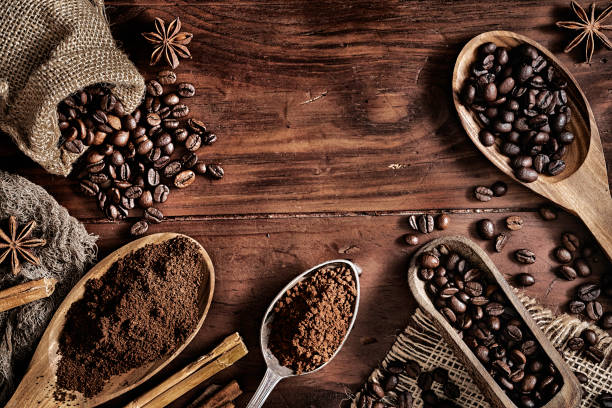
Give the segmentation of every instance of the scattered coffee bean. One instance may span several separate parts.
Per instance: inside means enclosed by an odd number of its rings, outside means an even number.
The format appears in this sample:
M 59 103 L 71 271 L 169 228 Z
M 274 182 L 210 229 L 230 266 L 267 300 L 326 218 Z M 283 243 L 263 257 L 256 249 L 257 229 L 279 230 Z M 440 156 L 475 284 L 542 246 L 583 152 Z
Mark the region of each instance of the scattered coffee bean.
M 420 242 L 420 240 L 418 236 L 414 234 L 406 234 L 404 237 L 404 239 L 405 243 L 411 246 L 415 246 L 419 244 Z
M 421 256 L 420 261 L 421 266 L 431 269 L 437 268 L 439 265 L 439 258 L 431 253 L 426 252 Z
M 585 354 L 585 356 L 595 364 L 599 364 L 603 361 L 604 357 L 604 352 L 600 349 L 595 346 L 590 346 L 586 349 Z
M 140 220 L 132 225 L 130 231 L 131 235 L 136 236 L 144 235 L 147 232 L 149 225 L 146 221 L 142 220 Z
M 555 249 L 554 253 L 555 257 L 559 262 L 564 264 L 568 263 L 572 261 L 572 252 L 571 252 L 564 247 L 559 247 Z
M 491 187 L 492 192 L 495 197 L 499 197 L 504 196 L 507 192 L 508 188 L 506 183 L 502 181 L 496 181 Z
M 207 175 L 214 179 L 220 179 L 224 177 L 224 171 L 222 167 L 216 164 L 211 164 L 207 166 Z
M 527 249 L 520 249 L 515 252 L 515 259 L 519 262 L 525 264 L 532 264 L 536 262 L 536 255 L 531 251 Z
M 496 252 L 502 252 L 503 249 L 509 240 L 510 236 L 510 235 L 504 232 L 501 233 L 496 236 L 494 246 Z
M 489 219 L 483 219 L 479 221 L 477 225 L 477 229 L 478 233 L 482 239 L 488 240 L 492 239 L 495 235 L 495 227 L 493 222 Z
M 556 220 L 557 218 L 557 213 L 552 207 L 548 206 L 544 206 L 540 207 L 539 212 L 540 215 L 544 220 L 549 221 Z
M 575 300 L 570 302 L 568 307 L 569 307 L 570 312 L 574 314 L 579 314 L 583 313 L 586 307 L 585 302 Z
M 506 219 L 506 224 L 507 228 L 514 231 L 522 229 L 524 222 L 522 218 L 518 216 L 511 216 L 507 218 Z
M 174 179 L 174 185 L 178 188 L 183 188 L 187 187 L 192 184 L 195 180 L 195 173 L 191 170 L 185 170 L 179 173 L 178 173 Z
M 494 193 L 490 188 L 482 186 L 479 186 L 474 189 L 474 197 L 478 200 L 484 202 L 490 201 L 494 195 Z
M 570 350 L 575 351 L 581 350 L 583 349 L 585 344 L 584 340 L 580 337 L 573 337 L 568 340 L 567 346 Z
M 516 276 L 516 281 L 520 286 L 524 286 L 524 287 L 533 285 L 535 283 L 535 279 L 532 274 L 526 273 L 521 273 Z
M 584 385 L 588 383 L 588 376 L 581 372 L 575 371 L 574 370 L 574 375 L 575 375 L 579 382 L 579 383 Z
M 559 268 L 559 275 L 565 279 L 569 281 L 575 280 L 577 276 L 575 269 L 570 266 L 566 265 L 564 265 Z
M 577 290 L 577 297 L 584 302 L 589 302 L 594 300 L 598 298 L 601 292 L 599 285 L 592 283 L 586 283 L 579 286 Z
M 580 246 L 580 242 L 578 238 L 574 234 L 566 232 L 562 236 L 562 243 L 565 248 L 569 251 L 571 252 L 575 252 Z
M 419 376 L 417 382 L 418 385 L 421 390 L 425 391 L 430 390 L 433 384 L 433 377 L 431 373 L 429 372 L 422 372 Z
M 585 309 L 587 317 L 592 320 L 596 321 L 600 319 L 602 317 L 603 313 L 603 308 L 600 302 L 596 301 L 591 301 L 586 304 L 586 309 Z
M 415 379 L 419 377 L 421 373 L 421 368 L 417 361 L 411 360 L 407 360 L 405 364 L 404 370 L 405 370 L 407 376 L 411 378 Z
M 579 276 L 582 277 L 587 277 L 591 275 L 591 270 L 585 259 L 581 258 L 577 258 L 574 262 L 574 268 Z
M 581 334 L 582 337 L 587 344 L 593 346 L 597 345 L 599 342 L 599 337 L 595 331 L 590 329 L 585 329 Z
M 441 230 L 444 230 L 448 228 L 450 224 L 451 218 L 448 214 L 441 214 L 437 216 L 436 221 L 436 227 Z

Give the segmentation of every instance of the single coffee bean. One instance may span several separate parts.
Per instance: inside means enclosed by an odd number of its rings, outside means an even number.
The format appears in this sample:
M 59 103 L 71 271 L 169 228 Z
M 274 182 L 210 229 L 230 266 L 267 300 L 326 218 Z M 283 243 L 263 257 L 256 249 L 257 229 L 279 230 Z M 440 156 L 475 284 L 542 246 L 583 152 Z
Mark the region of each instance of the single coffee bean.
M 407 245 L 411 246 L 415 246 L 419 244 L 420 242 L 420 240 L 418 236 L 414 234 L 407 234 L 404 236 L 404 240 Z
M 531 168 L 523 167 L 518 169 L 514 171 L 514 173 L 517 178 L 521 181 L 528 183 L 536 181 L 538 176 L 538 173 L 534 170 Z
M 200 134 L 203 134 L 207 132 L 206 126 L 204 122 L 196 119 L 189 119 L 187 122 L 188 127 L 190 128 L 192 132 Z
M 183 142 L 188 138 L 189 134 L 189 133 L 186 129 L 182 128 L 178 128 L 174 130 L 173 136 L 175 141 L 179 143 Z
M 163 93 L 163 87 L 158 81 L 154 80 L 151 80 L 146 83 L 146 90 L 147 94 L 154 97 L 158 97 L 162 95 Z
M 187 98 L 192 97 L 195 95 L 195 87 L 190 83 L 180 83 L 177 87 L 177 91 L 180 96 L 183 97 Z
M 583 385 L 588 383 L 588 376 L 581 372 L 575 371 L 574 370 L 574 374 L 578 380 L 580 384 L 584 384 Z
M 389 375 L 386 379 L 384 383 L 384 390 L 387 392 L 394 390 L 397 385 L 399 381 L 397 376 L 395 375 Z
M 153 187 L 157 186 L 160 182 L 160 175 L 158 171 L 154 168 L 149 168 L 146 174 L 146 180 L 149 186 Z
M 393 361 L 389 363 L 388 362 L 386 369 L 389 373 L 396 375 L 403 373 L 404 369 L 404 364 L 398 361 Z
M 174 185 L 178 188 L 183 188 L 187 187 L 192 184 L 195 180 L 195 173 L 191 170 L 184 170 L 177 174 L 174 179 Z
M 457 320 L 457 318 L 455 314 L 450 308 L 446 307 L 440 310 L 441 313 L 451 324 L 456 322 Z
M 162 174 L 163 173 L 164 178 L 171 178 L 175 176 L 180 172 L 182 168 L 182 163 L 178 160 L 174 160 L 170 162 L 163 168 Z
M 539 213 L 542 218 L 547 221 L 557 220 L 557 213 L 552 207 L 548 206 L 543 206 L 539 208 Z
M 599 364 L 603 361 L 604 357 L 604 352 L 600 349 L 594 346 L 590 346 L 586 349 L 585 354 L 585 356 L 595 364 Z
M 594 346 L 598 344 L 599 342 L 599 337 L 596 332 L 590 329 L 585 329 L 581 334 L 581 336 L 588 345 Z
M 580 247 L 580 241 L 577 236 L 571 233 L 567 232 L 562 235 L 562 243 L 565 248 L 569 251 L 574 252 Z
M 573 337 L 568 340 L 567 345 L 567 346 L 570 350 L 575 351 L 581 350 L 584 346 L 585 344 L 584 340 L 580 337 Z
M 427 234 L 425 233 L 430 233 L 433 231 L 435 222 L 433 216 L 428 214 L 422 214 L 424 215 L 420 215 L 417 219 L 417 223 L 418 229 L 421 233 Z
M 520 249 L 515 252 L 515 259 L 519 262 L 525 264 L 531 264 L 535 263 L 536 259 L 536 255 L 531 251 L 527 249 Z
M 485 307 L 485 309 L 486 313 L 490 316 L 499 316 L 504 313 L 504 307 L 501 303 L 491 302 L 493 303 L 488 303 Z
M 496 181 L 491 187 L 490 189 L 492 190 L 494 196 L 499 197 L 504 196 L 507 192 L 508 188 L 506 183 L 502 181 Z
M 530 286 L 534 284 L 535 283 L 535 279 L 532 274 L 526 273 L 521 273 L 516 276 L 516 282 L 521 286 Z
M 602 329 L 607 330 L 612 329 L 612 312 L 607 312 L 603 314 L 601 318 L 600 325 Z
M 420 265 L 423 267 L 431 269 L 437 268 L 439 265 L 439 258 L 431 253 L 426 252 L 421 255 L 420 260 Z
M 163 85 L 175 84 L 177 77 L 175 72 L 170 70 L 162 70 L 157 75 L 157 81 Z
M 167 106 L 172 106 L 177 105 L 180 101 L 180 99 L 178 95 L 174 93 L 170 93 L 165 95 L 162 97 L 162 102 Z
M 584 302 L 589 302 L 594 300 L 598 298 L 601 292 L 599 285 L 592 283 L 586 283 L 579 286 L 577 290 L 577 297 Z
M 220 165 L 214 164 L 209 164 L 207 167 L 207 172 L 206 174 L 210 177 L 214 179 L 219 179 L 223 178 L 224 174 L 224 170 Z
M 518 216 L 511 216 L 507 218 L 506 219 L 506 225 L 508 229 L 513 230 L 518 230 L 522 229 L 524 222 L 522 218 Z
M 549 175 L 554 176 L 560 174 L 565 170 L 566 166 L 565 162 L 564 161 L 559 159 L 560 160 L 554 160 L 549 163 L 547 167 L 547 171 Z
M 474 189 L 474 197 L 478 200 L 484 202 L 490 201 L 494 195 L 494 192 L 490 189 L 486 187 L 482 186 L 479 186 Z
M 568 307 L 571 313 L 576 314 L 578 314 L 583 313 L 586 307 L 585 303 L 581 301 L 574 300 L 569 303 Z
M 495 143 L 495 136 L 489 131 L 485 129 L 484 129 L 480 131 L 479 135 L 479 139 L 482 144 L 487 147 L 493 146 Z
M 510 236 L 509 234 L 502 232 L 496 236 L 494 244 L 495 251 L 499 253 L 502 252 L 503 249 L 509 240 Z
M 415 378 L 415 379 L 419 377 L 421 373 L 421 368 L 417 361 L 411 360 L 407 360 L 404 367 L 405 372 L 407 376 L 411 378 Z
M 162 203 L 166 201 L 170 193 L 170 191 L 169 187 L 164 184 L 159 184 L 159 185 L 155 187 L 155 189 L 153 193 L 153 200 L 158 203 Z
M 146 209 L 144 213 L 144 217 L 148 222 L 157 224 L 162 222 L 162 221 L 164 217 L 162 212 L 154 207 L 150 207 Z
M 533 340 L 529 340 L 524 342 L 521 346 L 521 350 L 526 356 L 530 356 L 536 353 L 538 346 Z
M 431 373 L 429 372 L 422 372 L 419 376 L 417 382 L 417 384 L 421 390 L 425 391 L 430 390 L 433 384 L 433 377 Z
M 574 262 L 574 268 L 579 276 L 583 277 L 587 277 L 591 275 L 591 270 L 585 259 L 581 258 L 577 258 Z
M 199 162 L 194 165 L 196 166 L 192 166 L 192 169 L 198 174 L 204 175 L 207 171 L 207 165 L 203 162 Z
M 519 327 L 514 325 L 507 325 L 504 332 L 508 339 L 518 342 L 522 339 L 522 333 Z
M 93 197 L 97 196 L 99 192 L 99 185 L 89 180 L 82 180 L 80 184 L 80 188 L 82 193 L 88 196 Z
M 133 236 L 138 236 L 143 235 L 147 232 L 149 225 L 146 221 L 142 220 L 140 220 L 132 225 L 130 229 L 130 234 Z
M 188 151 L 194 152 L 198 150 L 200 148 L 201 144 L 201 137 L 198 133 L 193 133 L 188 136 L 188 137 L 185 142 L 185 146 Z
M 478 233 L 482 239 L 488 240 L 492 239 L 495 235 L 495 227 L 493 222 L 489 219 L 483 219 L 479 221 L 477 225 L 477 229 Z
M 153 204 L 153 200 L 151 192 L 148 190 L 144 190 L 142 194 L 138 199 L 138 204 L 141 208 L 145 209 L 151 207 Z
M 189 108 L 187 105 L 179 103 L 173 107 L 171 113 L 172 117 L 177 118 L 181 118 L 186 117 L 189 113 Z
M 603 313 L 603 308 L 600 302 L 596 301 L 591 301 L 586 304 L 586 314 L 589 319 L 597 321 L 598 320 L 602 317 Z
M 437 216 L 436 221 L 436 227 L 441 230 L 443 230 L 447 229 L 450 224 L 451 217 L 447 214 L 441 214 Z
M 564 265 L 559 268 L 559 275 L 560 275 L 565 279 L 569 281 L 575 280 L 577 276 L 575 269 L 570 266 L 566 265 Z

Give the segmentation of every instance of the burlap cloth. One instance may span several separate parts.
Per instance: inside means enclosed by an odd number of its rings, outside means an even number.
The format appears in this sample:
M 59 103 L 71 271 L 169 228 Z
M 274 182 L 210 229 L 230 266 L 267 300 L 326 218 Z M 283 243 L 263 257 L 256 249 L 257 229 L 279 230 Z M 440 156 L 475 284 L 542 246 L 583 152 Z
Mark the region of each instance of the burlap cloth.
M 5 229 L 9 215 L 15 215 L 21 227 L 33 219 L 38 224 L 32 236 L 46 239 L 47 243 L 44 247 L 34 249 L 41 260 L 40 266 L 24 263 L 19 276 L 13 277 L 9 262 L 0 263 L 0 290 L 26 281 L 48 277 L 57 278 L 56 289 L 52 296 L 11 310 L 0 313 L 0 406 L 4 406 L 24 373 L 38 341 L 59 303 L 91 264 L 96 254 L 95 242 L 97 237 L 90 235 L 79 221 L 69 215 L 67 210 L 59 205 L 44 189 L 19 176 L 0 171 L 0 227 Z
M 597 398 L 602 392 L 612 390 L 612 338 L 596 326 L 565 314 L 554 316 L 550 310 L 537 305 L 537 301 L 517 292 L 518 297 L 554 346 L 562 350 L 563 357 L 572 370 L 586 374 L 589 380 L 582 388 L 583 393 L 580 408 L 598 407 Z M 423 370 L 430 371 L 437 367 L 448 368 L 450 380 L 459 386 L 462 395 L 454 401 L 460 406 L 466 408 L 479 408 L 490 407 L 462 364 L 455 356 L 431 320 L 418 308 L 406 329 L 399 335 L 381 364 L 383 369 L 390 361 L 405 361 L 409 359 L 417 361 Z M 567 339 L 580 334 L 586 328 L 594 329 L 599 335 L 600 341 L 598 346 L 604 350 L 606 357 L 601 364 L 595 364 L 581 356 L 580 352 L 573 352 L 567 348 Z M 422 407 L 423 403 L 416 380 L 402 374 L 397 389 L 403 391 L 409 390 L 414 398 L 413 407 Z M 377 382 L 383 378 L 382 370 L 378 368 L 371 373 L 369 380 Z M 434 383 L 432 389 L 442 397 L 445 393 L 440 384 Z M 352 407 L 356 406 L 359 394 L 353 400 Z
M 52 174 L 67 175 L 78 155 L 69 152 L 60 147 L 60 133 L 57 117 L 57 104 L 67 96 L 85 87 L 98 83 L 105 83 L 113 87 L 115 95 L 123 102 L 126 111 L 132 112 L 139 104 L 144 94 L 144 80 L 125 54 L 118 49 L 112 36 L 104 12 L 104 0 L 1 0 L 0 5 L 0 129 L 9 134 L 21 150 Z

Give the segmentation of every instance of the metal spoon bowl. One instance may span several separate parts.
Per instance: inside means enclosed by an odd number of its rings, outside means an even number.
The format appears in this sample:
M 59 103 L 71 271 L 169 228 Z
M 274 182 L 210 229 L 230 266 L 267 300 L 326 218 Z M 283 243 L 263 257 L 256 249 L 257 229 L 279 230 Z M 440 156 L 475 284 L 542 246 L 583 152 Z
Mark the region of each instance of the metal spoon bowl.
M 294 279 L 279 292 L 269 306 L 265 314 L 262 322 L 260 334 L 261 348 L 263 356 L 267 366 L 266 372 L 257 390 L 247 406 L 247 408 L 257 408 L 261 407 L 271 392 L 281 379 L 290 377 L 309 374 L 319 371 L 323 368 L 336 356 L 343 346 L 351 331 L 356 319 L 360 297 L 360 288 L 359 277 L 361 270 L 358 266 L 351 262 L 346 260 L 331 260 L 318 265 L 302 273 Z M 345 264 L 351 271 L 355 280 L 357 290 L 353 314 L 350 324 L 344 338 L 339 346 L 329 360 L 315 369 L 310 371 L 298 374 L 288 367 L 282 366 L 269 348 L 270 326 L 275 316 L 274 307 L 285 293 L 303 280 L 307 278 L 320 269 L 331 264 Z

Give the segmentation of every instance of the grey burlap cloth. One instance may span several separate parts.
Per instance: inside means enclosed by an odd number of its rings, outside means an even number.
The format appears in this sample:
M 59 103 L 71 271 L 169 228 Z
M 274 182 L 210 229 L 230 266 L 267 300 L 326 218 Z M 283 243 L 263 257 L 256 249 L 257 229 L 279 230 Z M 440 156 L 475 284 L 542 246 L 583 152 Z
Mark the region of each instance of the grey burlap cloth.
M 60 133 L 56 111 L 58 103 L 69 95 L 85 87 L 98 83 L 104 83 L 114 88 L 114 93 L 123 102 L 126 111 L 132 112 L 139 104 L 144 94 L 144 80 L 126 55 L 119 50 L 112 36 L 105 16 L 103 0 L 0 0 L 0 129 L 9 134 L 21 150 L 52 174 L 68 175 L 78 155 L 67 151 L 60 147 Z M 8 136 L 0 133 L 0 138 Z
M 21 227 L 33 219 L 38 224 L 32 236 L 46 239 L 47 243 L 44 247 L 34 249 L 41 260 L 40 266 L 24 263 L 20 275 L 13 277 L 9 261 L 0 264 L 0 289 L 4 289 L 26 281 L 48 277 L 57 279 L 55 292 L 50 297 L 7 311 L 0 313 L 0 406 L 4 406 L 24 373 L 38 341 L 58 305 L 95 258 L 96 252 L 95 242 L 97 237 L 90 235 L 79 221 L 69 215 L 67 210 L 59 205 L 44 189 L 19 176 L 0 171 L 0 228 L 6 228 L 8 216 L 14 215 Z
M 598 407 L 597 397 L 604 391 L 612 391 L 612 338 L 596 326 L 565 314 L 554 316 L 550 310 L 537 305 L 536 301 L 517 292 L 518 297 L 554 346 L 562 350 L 563 357 L 572 370 L 586 374 L 589 380 L 582 388 L 583 394 L 580 408 Z M 460 387 L 461 395 L 455 402 L 460 406 L 466 408 L 479 408 L 490 407 L 462 364 L 455 356 L 431 320 L 418 308 L 408 326 L 397 338 L 381 365 L 384 369 L 390 361 L 405 361 L 409 359 L 417 361 L 423 370 L 430 371 L 437 367 L 449 369 L 449 378 Z M 578 352 L 573 352 L 567 348 L 567 340 L 572 337 L 578 335 L 587 327 L 596 331 L 600 337 L 599 347 L 604 350 L 606 357 L 601 364 L 595 364 L 585 358 Z M 414 407 L 422 407 L 423 403 L 416 380 L 402 374 L 397 389 L 411 392 L 414 398 Z M 382 379 L 383 375 L 379 367 L 371 373 L 369 380 L 376 382 Z M 439 395 L 444 395 L 444 391 L 439 383 L 434 383 L 432 389 Z M 352 406 L 355 407 L 359 394 L 354 398 Z

